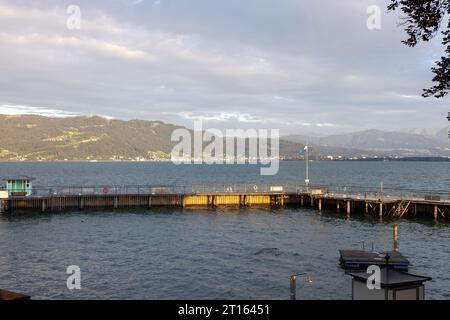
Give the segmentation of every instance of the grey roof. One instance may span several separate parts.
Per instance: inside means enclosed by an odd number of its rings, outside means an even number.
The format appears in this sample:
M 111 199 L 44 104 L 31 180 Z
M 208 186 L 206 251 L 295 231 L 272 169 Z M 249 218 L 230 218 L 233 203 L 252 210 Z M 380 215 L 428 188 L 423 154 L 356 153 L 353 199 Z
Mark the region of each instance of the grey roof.
M 392 287 L 405 286 L 417 284 L 421 284 L 432 279 L 431 277 L 421 276 L 416 275 L 404 272 L 400 272 L 395 270 L 391 268 L 381 268 L 381 280 L 380 282 L 382 287 Z M 347 274 L 352 276 L 356 280 L 363 281 L 365 282 L 372 274 L 365 272 L 351 272 Z
M 35 178 L 23 175 L 15 175 L 17 176 L 12 176 L 6 177 L 2 179 L 3 181 L 10 180 L 35 180 Z
M 396 251 L 382 252 L 369 251 L 357 250 L 339 250 L 342 261 L 346 263 L 353 262 L 351 263 L 373 264 L 384 265 L 386 262 L 385 257 L 388 253 L 390 258 L 389 260 L 389 264 L 394 264 L 398 263 L 409 264 L 409 260 L 404 257 L 403 255 Z

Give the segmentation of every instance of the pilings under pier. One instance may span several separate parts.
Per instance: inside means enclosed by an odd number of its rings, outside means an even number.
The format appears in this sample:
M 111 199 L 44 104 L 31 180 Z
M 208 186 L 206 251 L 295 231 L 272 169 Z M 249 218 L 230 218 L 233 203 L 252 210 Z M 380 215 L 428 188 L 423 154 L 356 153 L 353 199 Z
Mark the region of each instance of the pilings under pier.
M 274 193 L 241 193 L 169 194 L 104 194 L 82 195 L 60 195 L 42 196 L 14 197 L 0 200 L 0 207 L 3 212 L 11 213 L 16 212 L 59 212 L 69 210 L 109 209 L 133 208 L 172 207 L 182 207 L 214 208 L 227 206 L 236 207 L 253 207 L 257 206 L 274 207 L 307 207 L 322 211 L 327 210 L 348 215 L 361 214 L 379 217 L 397 217 L 422 216 L 432 218 L 436 220 L 442 218 L 450 218 L 450 200 L 444 200 L 436 201 L 432 200 L 412 199 L 405 200 L 400 198 L 387 197 L 383 198 L 371 198 L 358 196 L 331 194 L 325 193 L 315 195 L 311 192 L 289 193 L 278 192 Z
M 241 207 L 260 206 L 265 206 L 278 207 L 283 206 L 286 196 L 282 194 L 208 194 L 194 195 L 190 194 L 186 195 L 150 195 L 141 194 L 137 195 L 73 195 L 42 197 L 17 197 L 1 200 L 2 204 L 3 212 L 24 212 L 29 211 L 52 212 L 56 212 L 68 210 L 102 209 L 139 208 L 166 207 L 200 207 L 213 208 L 225 206 Z

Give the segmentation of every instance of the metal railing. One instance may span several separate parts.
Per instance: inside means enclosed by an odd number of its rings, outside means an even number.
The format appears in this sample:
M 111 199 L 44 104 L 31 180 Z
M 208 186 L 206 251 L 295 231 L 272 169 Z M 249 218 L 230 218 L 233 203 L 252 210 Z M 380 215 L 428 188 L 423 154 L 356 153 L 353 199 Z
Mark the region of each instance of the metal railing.
M 133 195 L 158 194 L 226 194 L 249 193 L 259 194 L 296 193 L 307 192 L 312 189 L 321 189 L 327 191 L 327 186 L 311 186 L 291 184 L 266 184 L 256 183 L 254 184 L 204 184 L 182 185 L 114 185 L 70 186 L 34 186 L 32 196 L 43 196 L 56 195 L 60 196 L 67 195 Z
M 387 200 L 391 198 L 402 200 L 409 200 L 424 199 L 431 196 L 438 197 L 443 200 L 447 200 L 450 199 L 450 190 L 441 190 L 413 189 L 397 187 L 396 188 L 390 187 L 374 187 L 352 186 L 328 186 L 328 195 L 332 196 L 337 194 L 342 195 L 348 195 L 348 196 L 372 199 L 383 199 Z
M 326 196 L 333 197 L 337 196 L 344 197 L 375 199 L 391 199 L 407 200 L 424 199 L 431 196 L 444 200 L 450 199 L 450 191 L 446 190 L 427 190 L 400 188 L 384 187 L 383 188 L 356 186 L 315 185 L 272 183 L 251 183 L 249 184 L 203 184 L 181 185 L 111 185 L 57 186 L 34 186 L 33 191 L 31 196 L 48 196 L 93 195 L 138 195 L 161 194 L 175 195 L 190 194 L 258 194 L 305 193 L 310 192 Z

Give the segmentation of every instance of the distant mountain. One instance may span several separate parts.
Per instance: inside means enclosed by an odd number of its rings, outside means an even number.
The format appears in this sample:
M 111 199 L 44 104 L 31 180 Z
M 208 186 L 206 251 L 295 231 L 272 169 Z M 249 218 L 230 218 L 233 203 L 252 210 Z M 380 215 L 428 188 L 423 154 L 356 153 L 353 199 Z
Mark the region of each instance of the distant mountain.
M 109 119 L 96 116 L 78 116 L 62 118 L 55 118 L 36 115 L 0 115 L 0 160 L 150 160 L 157 161 L 170 160 L 170 154 L 176 142 L 171 142 L 171 135 L 174 130 L 182 127 L 157 121 L 132 120 L 128 121 Z M 297 158 L 302 146 L 295 142 L 281 140 L 280 145 L 280 153 L 283 158 Z M 312 158 L 315 154 L 315 150 L 311 150 Z
M 168 159 L 172 147 L 170 139 L 172 131 L 179 127 L 161 122 L 136 120 L 127 121 L 108 119 L 96 116 L 83 116 L 60 118 L 56 118 L 34 115 L 22 115 L 18 116 L 0 115 L 0 159 L 59 160 L 87 160 L 91 159 L 114 160 L 144 158 L 154 160 Z
M 104 118 L 96 116 L 78 116 L 62 118 L 55 118 L 36 115 L 0 115 L 0 160 L 150 160 L 157 161 L 170 159 L 170 154 L 175 143 L 171 141 L 171 135 L 174 130 L 182 127 L 157 121 L 133 120 L 128 121 Z M 302 136 L 298 135 L 283 137 L 280 141 L 280 156 L 285 159 L 298 159 L 306 142 L 310 145 L 310 159 L 323 158 L 328 156 L 349 158 L 353 157 L 398 156 L 402 157 L 441 156 L 450 156 L 450 141 L 439 136 L 447 133 L 442 130 L 414 131 L 409 132 L 386 132 L 378 130 L 370 130 L 345 134 L 340 134 L 323 137 Z
M 358 154 L 361 156 L 399 156 L 403 157 L 414 156 L 450 156 L 450 142 L 445 131 L 445 139 L 441 137 L 444 133 L 444 129 L 440 129 L 433 131 L 417 131 L 411 130 L 411 132 L 388 132 L 374 129 L 358 132 L 332 135 L 320 138 L 300 136 L 287 136 L 282 138 L 298 143 L 308 141 L 314 146 L 319 154 L 326 155 L 326 154 L 348 156 Z
M 442 141 L 448 141 L 448 137 L 449 130 L 446 126 L 442 128 L 414 128 L 401 130 L 401 132 L 415 134 L 421 135 L 432 138 Z

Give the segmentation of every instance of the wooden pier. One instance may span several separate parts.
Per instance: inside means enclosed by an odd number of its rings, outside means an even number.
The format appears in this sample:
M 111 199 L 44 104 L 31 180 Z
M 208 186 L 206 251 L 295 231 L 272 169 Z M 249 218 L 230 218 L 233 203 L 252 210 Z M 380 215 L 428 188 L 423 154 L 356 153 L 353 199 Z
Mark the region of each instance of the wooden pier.
M 319 211 L 332 211 L 349 216 L 353 214 L 361 214 L 379 217 L 397 217 L 422 216 L 435 219 L 444 218 L 450 218 L 450 208 L 449 191 L 398 190 L 385 189 L 383 192 L 368 188 L 365 192 L 361 187 L 344 187 L 314 186 L 275 184 L 263 184 L 215 185 L 169 186 L 80 186 L 34 187 L 31 196 L 11 195 L 6 198 L 0 199 L 0 210 L 5 213 L 24 212 L 57 212 L 69 210 L 108 209 L 133 208 L 172 207 L 195 207 L 214 208 L 223 206 L 246 207 L 264 206 L 269 207 L 281 207 L 286 206 L 314 208 Z

